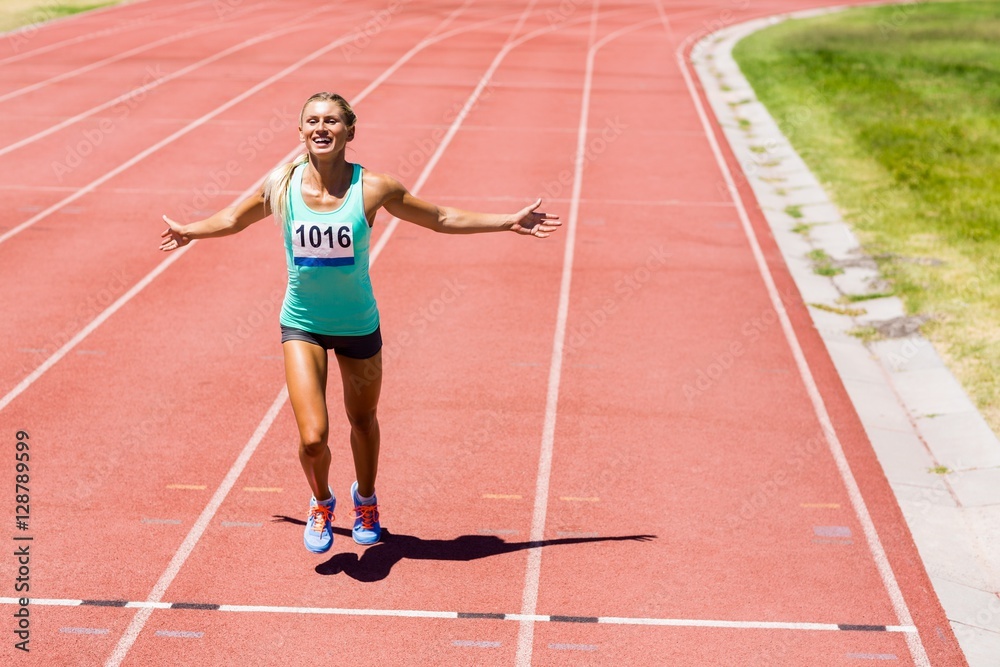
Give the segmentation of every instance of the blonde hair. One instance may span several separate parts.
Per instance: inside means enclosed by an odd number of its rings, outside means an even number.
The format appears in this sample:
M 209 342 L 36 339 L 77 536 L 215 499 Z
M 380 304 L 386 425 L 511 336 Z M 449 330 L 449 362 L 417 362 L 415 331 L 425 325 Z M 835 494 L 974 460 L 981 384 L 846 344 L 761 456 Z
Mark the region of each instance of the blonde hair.
M 293 171 L 300 165 L 307 163 L 309 159 L 308 153 L 302 153 L 291 162 L 274 169 L 265 181 L 264 192 L 264 202 L 269 205 L 276 222 L 284 221 L 288 199 L 288 192 Z M 353 128 L 357 120 L 356 115 L 348 101 L 339 94 L 326 92 L 319 92 L 308 98 L 300 111 L 300 129 L 302 124 L 302 117 L 307 106 L 314 101 L 331 101 L 337 104 L 343 112 L 345 122 L 348 128 Z

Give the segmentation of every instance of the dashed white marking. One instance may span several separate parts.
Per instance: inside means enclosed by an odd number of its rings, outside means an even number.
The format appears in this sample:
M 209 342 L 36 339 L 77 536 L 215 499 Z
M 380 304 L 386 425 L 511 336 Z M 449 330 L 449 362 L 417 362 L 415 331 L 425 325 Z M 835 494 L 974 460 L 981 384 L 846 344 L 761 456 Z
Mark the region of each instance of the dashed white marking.
M 109 629 L 88 628 L 76 627 L 64 627 L 59 630 L 60 633 L 77 634 L 100 635 L 104 635 L 109 633 Z

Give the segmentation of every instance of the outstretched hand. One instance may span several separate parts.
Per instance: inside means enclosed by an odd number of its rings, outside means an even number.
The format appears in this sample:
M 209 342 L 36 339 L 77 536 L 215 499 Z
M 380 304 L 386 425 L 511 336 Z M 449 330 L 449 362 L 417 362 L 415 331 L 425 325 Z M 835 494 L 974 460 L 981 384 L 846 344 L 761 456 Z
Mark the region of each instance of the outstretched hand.
M 162 215 L 164 222 L 168 225 L 168 229 L 164 230 L 161 234 L 162 241 L 159 247 L 160 251 L 171 251 L 188 244 L 191 239 L 183 234 L 182 225 L 172 220 L 165 215 Z
M 542 201 L 539 197 L 534 203 L 515 214 L 515 222 L 511 228 L 515 233 L 530 235 L 540 238 L 548 237 L 550 233 L 554 231 L 562 224 L 557 215 L 536 211 Z

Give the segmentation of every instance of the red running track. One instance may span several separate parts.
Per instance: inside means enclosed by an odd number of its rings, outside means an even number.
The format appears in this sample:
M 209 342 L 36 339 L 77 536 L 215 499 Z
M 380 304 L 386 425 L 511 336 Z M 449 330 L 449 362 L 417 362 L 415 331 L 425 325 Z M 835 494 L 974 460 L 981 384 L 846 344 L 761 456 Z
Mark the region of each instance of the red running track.
M 47 665 L 289 665 L 343 657 L 380 665 L 727 665 L 964 664 L 884 476 L 748 189 L 726 187 L 725 173 L 739 170 L 729 151 L 712 152 L 717 126 L 699 116 L 700 97 L 677 56 L 710 28 L 811 3 L 533 2 L 321 3 L 316 0 L 172 3 L 150 0 L 54 23 L 0 52 L 18 61 L 0 70 L 0 97 L 61 75 L 59 82 L 0 102 L 0 181 L 12 204 L 0 211 L 0 273 L 3 284 L 0 414 L 12 477 L 17 431 L 30 434 L 29 530 L 16 531 L 14 499 L 4 501 L 10 534 L 30 545 L 30 654 L 14 648 L 16 558 L 0 558 L 6 663 Z M 349 158 L 398 176 L 434 202 L 484 210 L 512 210 L 540 195 L 567 225 L 544 243 L 507 236 L 441 237 L 383 216 L 377 222 L 373 275 L 385 339 L 380 495 L 387 538 L 366 550 L 350 542 L 344 506 L 333 551 L 314 557 L 300 546 L 307 493 L 295 455 L 296 431 L 284 393 L 276 319 L 285 280 L 279 233 L 268 221 L 225 241 L 200 242 L 169 257 L 156 252 L 161 212 L 192 218 L 230 203 L 295 148 L 295 117 L 302 99 L 319 89 L 335 89 L 356 102 L 361 124 Z M 334 491 L 344 500 L 352 478 L 338 386 L 331 382 Z M 172 36 L 178 39 L 117 60 L 115 55 Z M 741 352 L 721 368 L 734 343 Z

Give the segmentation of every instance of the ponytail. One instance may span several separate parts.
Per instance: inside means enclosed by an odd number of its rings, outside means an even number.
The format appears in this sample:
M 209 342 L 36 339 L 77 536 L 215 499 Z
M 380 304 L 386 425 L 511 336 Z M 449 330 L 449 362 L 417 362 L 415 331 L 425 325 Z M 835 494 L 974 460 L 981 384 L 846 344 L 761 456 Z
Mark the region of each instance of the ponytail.
M 287 212 L 288 194 L 292 173 L 297 166 L 304 164 L 308 161 L 308 154 L 304 153 L 291 162 L 283 165 L 273 170 L 266 180 L 264 190 L 264 202 L 269 204 L 276 223 L 284 222 Z

